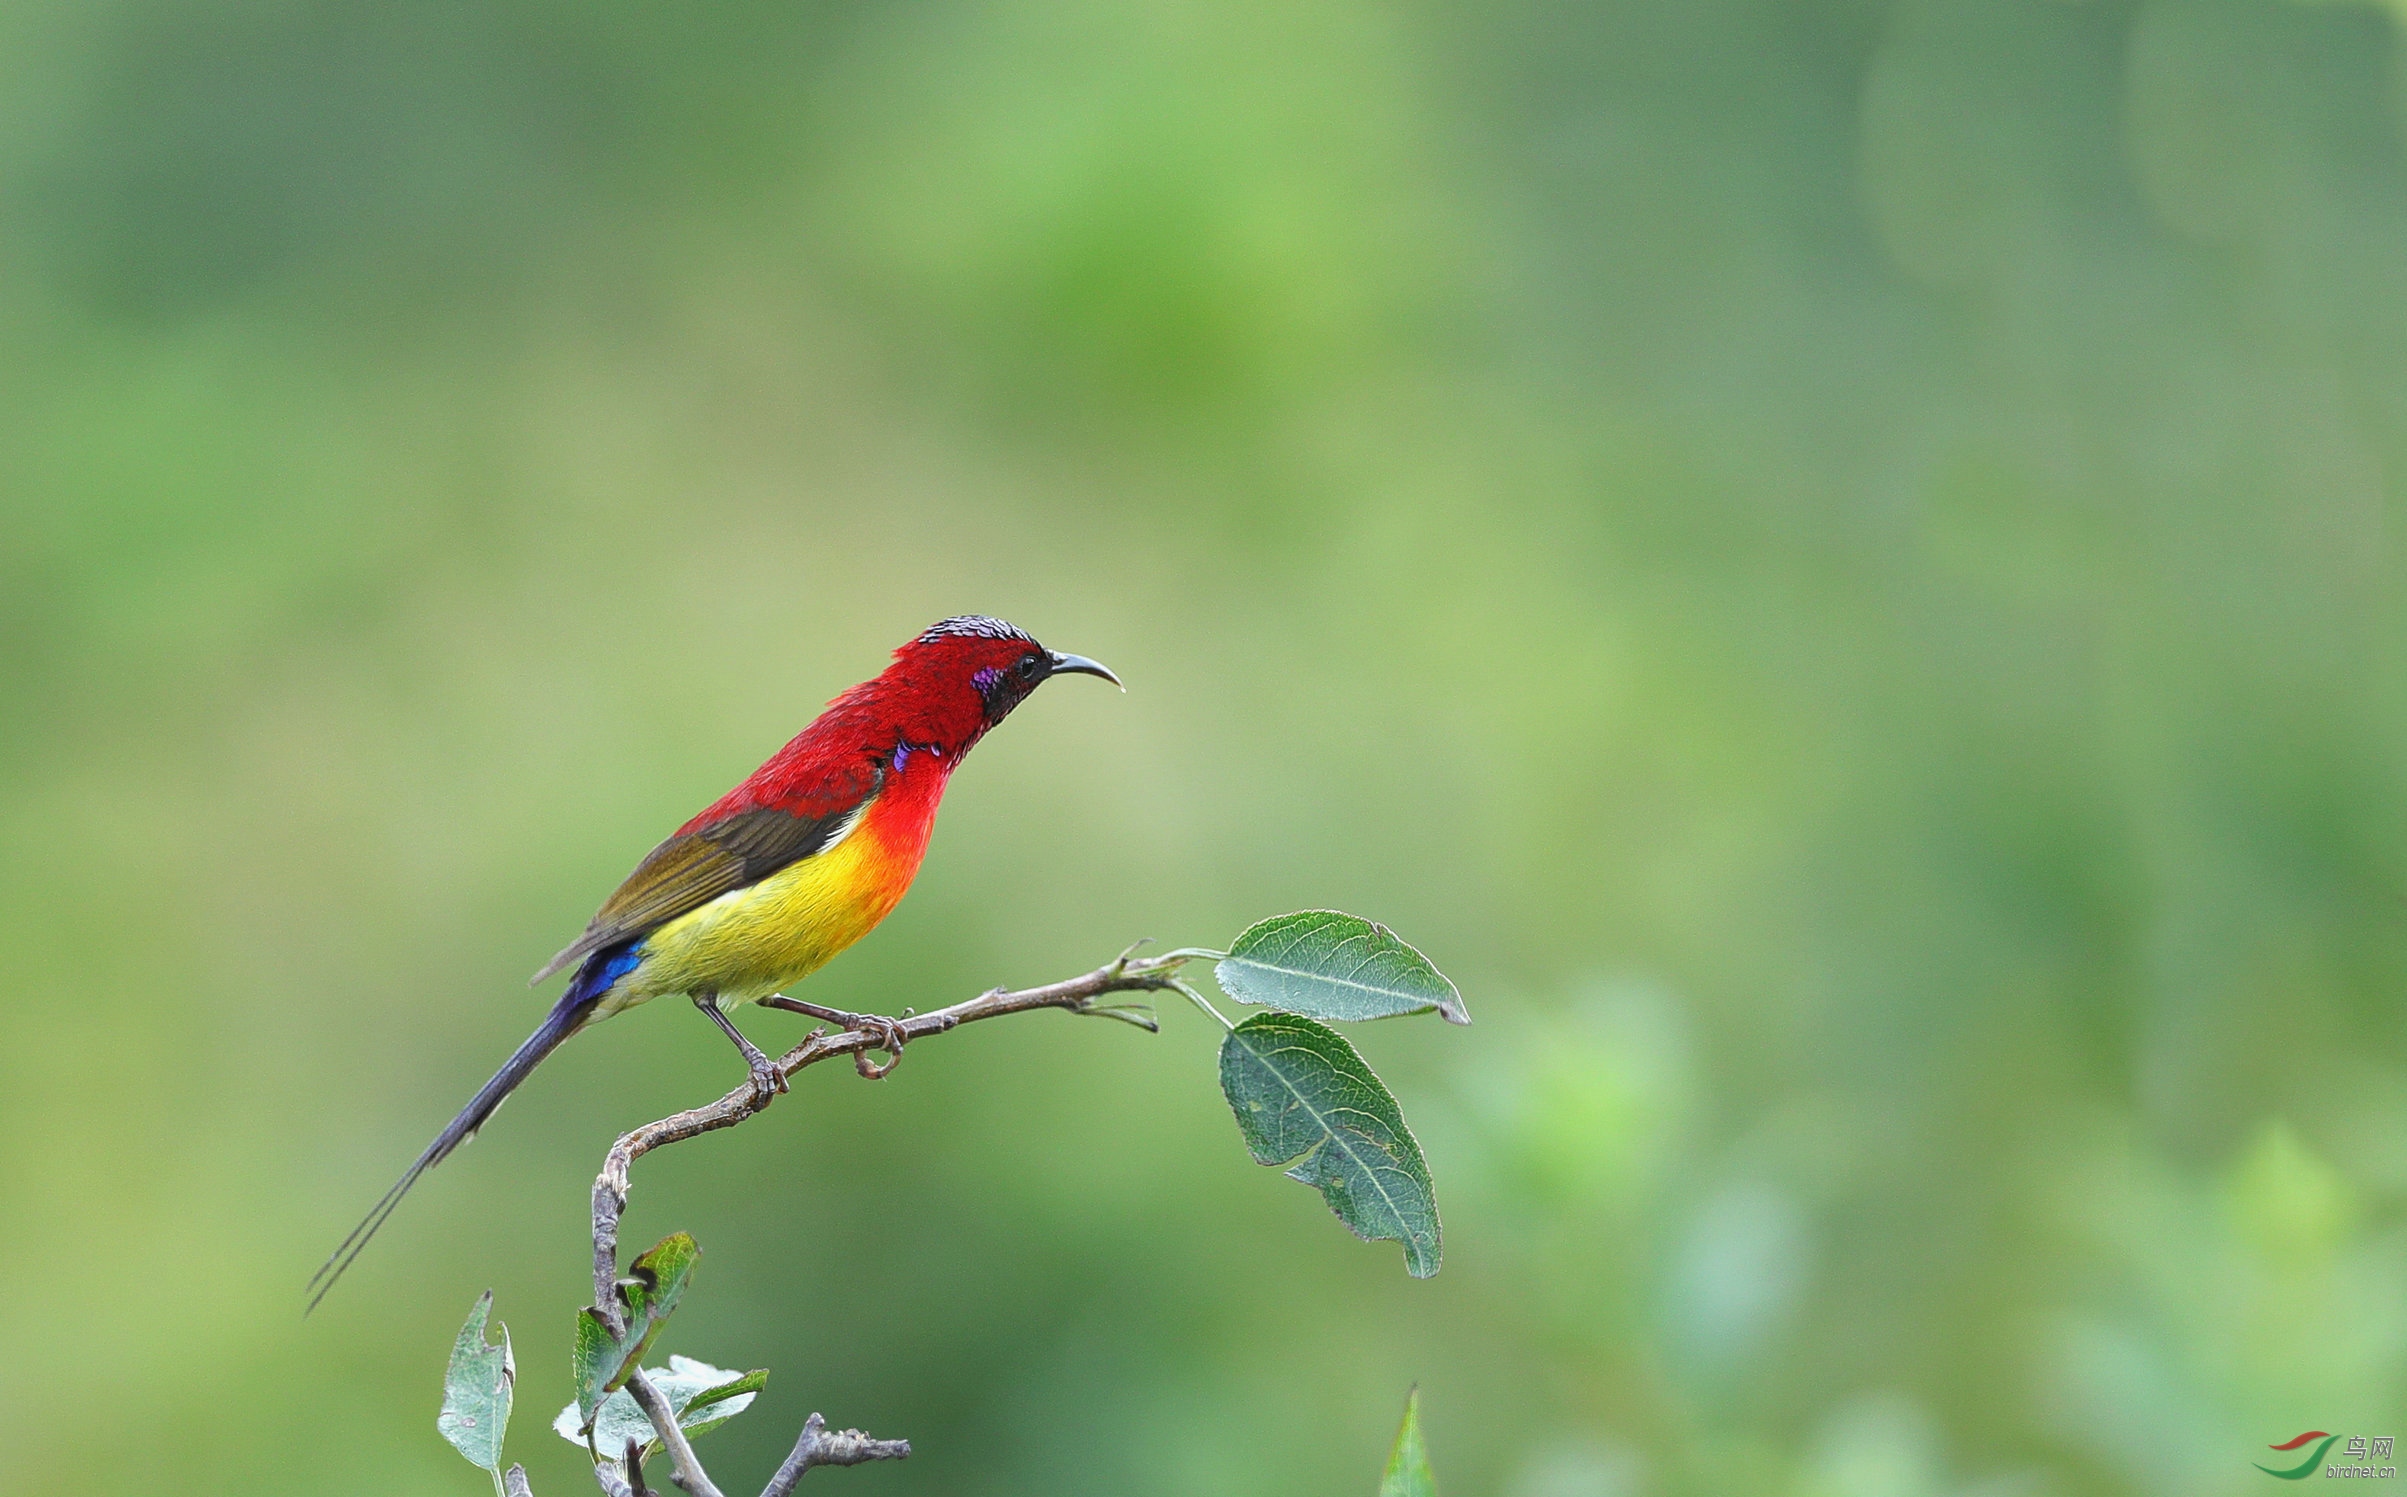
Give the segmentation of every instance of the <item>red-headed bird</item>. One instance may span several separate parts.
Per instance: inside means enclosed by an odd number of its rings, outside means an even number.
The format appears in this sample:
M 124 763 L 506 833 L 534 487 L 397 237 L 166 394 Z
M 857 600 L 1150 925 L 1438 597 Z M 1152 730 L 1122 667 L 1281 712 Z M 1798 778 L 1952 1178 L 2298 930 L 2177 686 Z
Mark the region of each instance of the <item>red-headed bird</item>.
M 903 897 L 921 862 L 949 776 L 972 747 L 1047 678 L 1072 672 L 1119 679 L 1092 659 L 1045 650 L 1026 633 L 993 617 L 963 616 L 943 620 L 900 648 L 884 673 L 847 691 L 759 769 L 652 850 L 601 907 L 585 931 L 535 975 L 536 983 L 575 962 L 576 974 L 541 1025 L 412 1164 L 312 1279 L 314 1308 L 420 1176 L 468 1139 L 549 1053 L 576 1031 L 656 996 L 686 994 L 740 1048 L 757 1089 L 783 1088 L 772 1062 L 737 1031 L 726 1010 L 748 1001 L 788 1009 L 880 1035 L 891 1055 L 901 1040 L 893 1020 L 812 1005 L 782 993 L 874 928 Z

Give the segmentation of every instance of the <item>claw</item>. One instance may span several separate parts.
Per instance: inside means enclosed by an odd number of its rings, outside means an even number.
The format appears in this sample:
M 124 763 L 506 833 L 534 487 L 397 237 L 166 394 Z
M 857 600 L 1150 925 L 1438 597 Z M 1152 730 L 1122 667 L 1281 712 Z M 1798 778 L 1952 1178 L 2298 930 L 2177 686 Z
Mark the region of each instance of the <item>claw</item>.
M 699 992 L 692 995 L 696 1007 L 714 1022 L 738 1049 L 747 1065 L 750 1083 L 755 1095 L 765 1104 L 770 1098 L 787 1090 L 789 1082 L 773 1061 L 743 1036 L 719 1005 L 714 994 Z
M 790 1081 L 779 1069 L 775 1062 L 763 1055 L 748 1058 L 751 1085 L 756 1095 L 764 1099 L 789 1091 Z
M 853 1053 L 857 1073 L 865 1079 L 881 1080 L 899 1064 L 907 1037 L 902 1025 L 897 1020 L 877 1015 L 858 1015 L 856 1023 L 848 1024 L 848 1028 L 874 1038 Z M 890 1057 L 883 1065 L 869 1061 L 869 1052 L 874 1049 L 883 1051 Z
M 841 1025 L 845 1031 L 867 1035 L 869 1042 L 853 1052 L 856 1070 L 865 1079 L 882 1079 L 898 1064 L 908 1035 L 901 1021 L 881 1015 L 856 1013 L 823 1007 L 780 994 L 773 994 L 759 1000 L 763 1005 L 800 1013 Z M 869 1050 L 883 1050 L 890 1059 L 881 1066 L 867 1059 Z

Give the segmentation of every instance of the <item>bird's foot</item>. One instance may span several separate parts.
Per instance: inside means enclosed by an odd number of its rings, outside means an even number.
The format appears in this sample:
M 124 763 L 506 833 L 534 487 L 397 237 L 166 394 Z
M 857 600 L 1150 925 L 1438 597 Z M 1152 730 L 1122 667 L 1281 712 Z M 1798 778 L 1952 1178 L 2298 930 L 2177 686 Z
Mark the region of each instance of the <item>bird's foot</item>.
M 858 1074 L 869 1080 L 882 1079 L 899 1064 L 908 1035 L 902 1021 L 885 1016 L 836 1010 L 777 994 L 760 1000 L 764 1005 L 801 1013 L 840 1025 L 845 1031 L 864 1035 L 868 1041 L 853 1052 L 853 1058 Z M 872 1050 L 884 1052 L 890 1058 L 882 1064 L 871 1062 L 868 1055 Z
M 756 1051 L 747 1057 L 750 1083 L 756 1097 L 764 1103 L 774 1096 L 789 1091 L 790 1082 L 774 1061 L 762 1053 Z
M 747 1066 L 750 1085 L 755 1095 L 763 1105 L 776 1095 L 788 1090 L 788 1079 L 773 1061 L 743 1035 L 719 1005 L 715 994 L 705 991 L 691 995 L 696 1007 L 714 1022 L 738 1049 Z
M 859 1023 L 847 1025 L 849 1029 L 869 1035 L 872 1041 L 855 1051 L 853 1057 L 857 1072 L 865 1079 L 875 1080 L 882 1079 L 899 1065 L 907 1035 L 900 1021 L 880 1015 L 858 1015 Z M 883 1051 L 889 1058 L 882 1065 L 869 1061 L 869 1052 L 873 1049 Z

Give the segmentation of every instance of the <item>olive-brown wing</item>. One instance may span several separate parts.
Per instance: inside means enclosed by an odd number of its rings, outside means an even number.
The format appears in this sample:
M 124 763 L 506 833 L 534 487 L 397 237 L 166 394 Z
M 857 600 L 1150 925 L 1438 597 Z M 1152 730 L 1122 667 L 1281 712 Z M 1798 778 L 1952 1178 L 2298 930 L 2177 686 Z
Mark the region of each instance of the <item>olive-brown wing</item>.
M 653 849 L 602 906 L 583 933 L 530 980 L 536 983 L 594 952 L 646 934 L 728 892 L 748 886 L 793 863 L 823 850 L 850 828 L 874 797 L 874 789 L 857 804 L 819 817 L 803 817 L 769 807 L 736 813 L 707 827 L 674 836 Z

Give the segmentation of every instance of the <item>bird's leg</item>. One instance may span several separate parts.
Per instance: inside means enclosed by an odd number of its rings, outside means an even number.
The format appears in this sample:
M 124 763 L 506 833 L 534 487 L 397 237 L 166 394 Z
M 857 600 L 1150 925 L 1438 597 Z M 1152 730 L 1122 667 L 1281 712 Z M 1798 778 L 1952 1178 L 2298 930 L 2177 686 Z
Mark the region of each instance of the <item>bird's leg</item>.
M 835 1023 L 848 1031 L 860 1032 L 871 1037 L 872 1043 L 854 1054 L 856 1069 L 866 1079 L 881 1079 L 899 1063 L 907 1036 L 900 1021 L 880 1015 L 856 1013 L 822 1006 L 780 994 L 773 994 L 758 1001 L 762 1004 L 802 1014 Z M 867 1058 L 867 1049 L 884 1050 L 891 1058 L 883 1065 L 872 1064 Z
M 763 1098 L 786 1091 L 789 1083 L 773 1061 L 743 1036 L 719 1006 L 715 994 L 697 993 L 691 996 L 695 1005 L 717 1025 L 738 1048 L 746 1061 L 754 1091 Z

